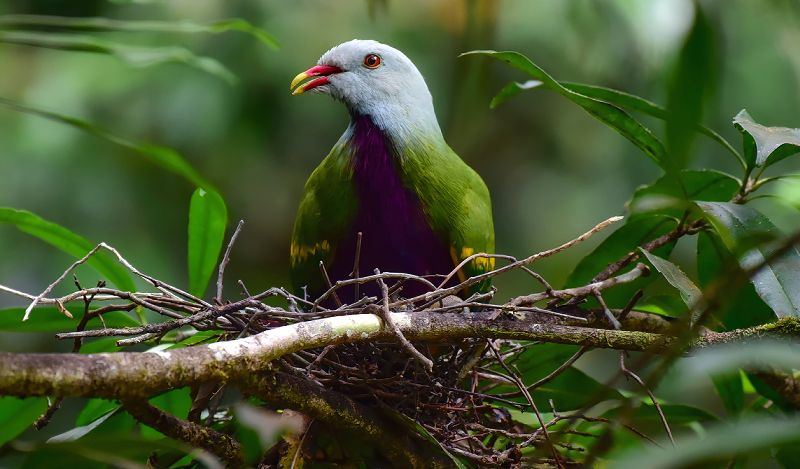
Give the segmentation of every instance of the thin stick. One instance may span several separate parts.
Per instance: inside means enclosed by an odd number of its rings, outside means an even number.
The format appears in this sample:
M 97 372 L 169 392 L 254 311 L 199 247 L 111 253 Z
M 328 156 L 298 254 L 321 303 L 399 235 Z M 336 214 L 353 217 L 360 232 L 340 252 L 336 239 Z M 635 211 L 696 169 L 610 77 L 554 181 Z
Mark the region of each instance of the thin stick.
M 377 308 L 386 326 L 390 329 L 400 342 L 401 346 L 407 350 L 409 354 L 421 363 L 428 371 L 432 371 L 433 367 L 433 362 L 425 356 L 411 344 L 391 318 L 391 311 L 389 307 L 388 287 L 382 278 L 377 279 L 382 292 L 382 308 Z M 380 272 L 376 268 L 376 274 Z
M 555 297 L 556 298 L 571 299 L 569 298 L 591 295 L 593 292 L 607 289 L 619 284 L 632 282 L 638 278 L 644 276 L 649 275 L 650 270 L 646 265 L 640 263 L 630 271 L 615 277 L 608 278 L 602 281 L 595 282 L 581 287 L 569 288 L 561 290 L 555 290 L 547 294 L 546 292 L 520 296 L 515 298 L 507 303 L 516 306 L 525 305 L 534 303 Z
M 587 239 L 598 232 L 615 223 L 625 218 L 621 216 L 613 216 L 599 223 L 588 231 L 578 237 L 564 243 L 560 246 L 536 253 L 523 259 L 494 270 L 471 277 L 458 285 L 448 288 L 437 289 L 434 293 L 438 296 L 442 297 L 454 294 L 466 287 L 479 283 L 488 278 L 496 276 L 500 274 L 529 264 L 540 259 L 554 255 L 567 249 Z M 429 301 L 432 295 L 428 293 L 394 303 L 395 305 L 415 303 L 419 301 Z M 464 260 L 448 275 L 455 275 L 462 266 L 463 268 Z M 490 256 L 489 254 L 481 253 L 482 256 Z
M 36 430 L 40 430 L 47 426 L 56 412 L 59 410 L 64 399 L 63 397 L 57 397 L 54 401 L 50 402 L 45 412 L 34 421 L 33 426 Z
M 314 422 L 313 418 L 306 427 L 305 431 L 298 444 L 289 469 L 294 469 L 298 460 L 298 456 L 302 451 L 304 444 Z
M 332 283 L 331 285 L 331 280 L 326 269 L 323 261 L 320 261 L 319 265 L 320 271 L 327 288 L 330 289 L 327 291 L 332 291 L 332 296 L 338 307 L 342 307 L 343 303 L 333 288 Z
M 353 269 L 350 275 L 350 277 L 357 279 L 359 278 L 360 259 L 361 253 L 362 239 L 363 233 L 359 231 L 357 235 Z M 354 287 L 355 293 L 354 300 L 358 300 L 360 296 L 360 284 L 356 283 Z
M 600 305 L 603 311 L 605 316 L 609 322 L 615 330 L 621 330 L 621 324 L 613 314 L 607 305 L 600 291 L 595 289 L 592 294 L 596 299 Z
M 244 224 L 244 220 L 239 220 L 238 224 L 231 237 L 227 246 L 222 260 L 219 265 L 217 284 L 217 294 L 215 298 L 218 304 L 222 304 L 223 284 L 224 271 L 230 260 L 230 255 L 234 244 Z
M 581 357 L 584 353 L 591 348 L 587 346 L 583 346 L 571 357 L 556 369 L 548 375 L 527 387 L 528 390 L 531 391 L 551 381 L 563 372 L 574 364 L 577 359 Z
M 64 278 L 76 268 L 84 263 L 101 248 L 102 243 L 93 248 L 85 255 L 81 258 L 73 263 L 53 282 L 42 292 L 38 295 L 37 295 L 26 309 L 22 321 L 27 321 L 33 308 L 38 304 L 40 300 L 52 291 L 54 287 L 64 280 Z
M 412 280 L 423 284 L 427 286 L 432 290 L 436 290 L 436 286 L 431 282 L 422 276 L 398 272 L 381 272 L 383 273 L 364 276 L 357 279 L 353 279 L 339 280 L 325 292 L 316 299 L 314 304 L 317 308 L 321 302 L 340 288 L 348 285 L 357 284 L 362 284 L 375 281 L 380 278 L 385 280 L 390 279 Z M 405 299 L 402 303 L 409 303 Z M 420 297 L 415 300 L 419 301 Z
M 621 371 L 627 376 L 631 378 L 639 384 L 646 392 L 650 398 L 658 414 L 673 447 L 675 447 L 675 442 L 670 427 L 661 407 L 653 393 L 642 379 L 635 373 L 627 368 L 625 364 L 625 351 L 620 351 L 620 358 L 619 362 Z
M 519 377 L 502 358 L 496 346 L 491 340 L 486 340 L 487 344 L 492 351 L 500 365 L 504 368 L 522 393 L 534 411 L 545 439 L 553 454 L 557 467 L 563 468 L 559 455 L 552 441 L 548 432 L 547 427 L 532 397 L 524 383 Z

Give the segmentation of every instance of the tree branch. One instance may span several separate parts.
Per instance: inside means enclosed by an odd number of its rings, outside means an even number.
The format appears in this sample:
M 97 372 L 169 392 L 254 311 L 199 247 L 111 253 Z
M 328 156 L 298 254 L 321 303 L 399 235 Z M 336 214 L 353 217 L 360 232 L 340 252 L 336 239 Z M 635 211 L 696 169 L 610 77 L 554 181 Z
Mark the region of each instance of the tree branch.
M 33 396 L 75 396 L 117 398 L 145 398 L 164 390 L 208 381 L 233 382 L 270 369 L 270 363 L 279 357 L 302 350 L 340 344 L 395 339 L 394 333 L 386 328 L 379 317 L 371 314 L 357 314 L 319 319 L 276 328 L 246 338 L 173 350 L 153 352 L 127 352 L 92 354 L 34 354 L 0 353 L 0 395 Z M 635 351 L 664 352 L 677 343 L 674 336 L 637 331 L 609 330 L 538 322 L 540 313 L 520 312 L 498 315 L 497 311 L 465 313 L 391 313 L 392 320 L 409 340 L 438 342 L 466 338 L 494 338 L 528 340 Z M 798 320 L 785 318 L 777 322 L 752 328 L 719 333 L 709 332 L 692 343 L 689 347 L 702 347 L 714 344 L 766 336 L 800 336 Z
M 145 399 L 129 399 L 122 401 L 123 406 L 128 413 L 140 422 L 172 438 L 189 443 L 193 446 L 205 449 L 218 457 L 225 462 L 227 467 L 236 468 L 243 466 L 244 458 L 241 446 L 238 442 L 227 435 L 205 426 L 183 420 L 162 411 L 150 405 Z

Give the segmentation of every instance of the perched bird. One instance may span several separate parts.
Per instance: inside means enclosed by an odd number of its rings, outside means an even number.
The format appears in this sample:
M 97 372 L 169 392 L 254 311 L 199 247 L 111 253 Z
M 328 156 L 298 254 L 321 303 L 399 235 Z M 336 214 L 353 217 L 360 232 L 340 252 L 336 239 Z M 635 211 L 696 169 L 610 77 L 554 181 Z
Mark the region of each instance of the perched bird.
M 294 95 L 312 92 L 327 94 L 344 103 L 350 114 L 350 124 L 327 156 L 313 172 L 306 183 L 294 226 L 290 249 L 292 281 L 298 290 L 306 285 L 310 298 L 318 297 L 327 287 L 320 265 L 322 261 L 332 283 L 350 277 L 356 269 L 361 276 L 373 274 L 375 269 L 385 272 L 401 272 L 441 279 L 472 253 L 493 253 L 495 244 L 490 195 L 482 179 L 446 144 L 436 118 L 431 95 L 422 76 L 413 63 L 399 50 L 373 40 L 353 40 L 334 47 L 321 56 L 317 65 L 297 75 L 290 85 Z M 455 281 L 491 270 L 495 259 L 479 258 L 464 266 L 455 277 Z M 400 294 L 407 298 L 431 290 L 422 283 L 406 281 Z M 359 291 L 373 295 L 377 292 L 366 285 Z M 353 301 L 353 289 L 339 293 Z M 488 288 L 488 281 L 473 287 L 471 291 Z

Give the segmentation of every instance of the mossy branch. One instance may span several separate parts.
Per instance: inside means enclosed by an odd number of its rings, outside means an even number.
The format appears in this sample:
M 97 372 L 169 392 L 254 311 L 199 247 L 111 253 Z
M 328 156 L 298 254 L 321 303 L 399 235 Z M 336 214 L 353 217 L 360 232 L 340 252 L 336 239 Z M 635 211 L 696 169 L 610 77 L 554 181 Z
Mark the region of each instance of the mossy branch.
M 0 353 L 0 395 L 31 396 L 76 396 L 114 398 L 145 398 L 164 390 L 210 381 L 237 382 L 254 374 L 270 370 L 271 363 L 282 356 L 302 350 L 332 345 L 380 340 L 389 341 L 395 338 L 393 332 L 385 328 L 381 319 L 373 314 L 355 314 L 321 319 L 275 328 L 247 338 L 179 349 L 149 353 L 129 352 L 90 354 L 40 354 Z M 512 315 L 490 311 L 465 313 L 392 313 L 391 317 L 404 336 L 413 341 L 444 342 L 467 338 L 518 339 L 657 353 L 664 352 L 676 345 L 676 338 L 671 335 L 627 330 L 614 330 L 559 324 L 542 324 L 538 313 L 516 312 Z M 800 336 L 800 325 L 796 319 L 785 318 L 777 322 L 751 328 L 718 333 L 709 332 L 696 339 L 689 347 L 694 348 L 720 343 L 765 337 Z

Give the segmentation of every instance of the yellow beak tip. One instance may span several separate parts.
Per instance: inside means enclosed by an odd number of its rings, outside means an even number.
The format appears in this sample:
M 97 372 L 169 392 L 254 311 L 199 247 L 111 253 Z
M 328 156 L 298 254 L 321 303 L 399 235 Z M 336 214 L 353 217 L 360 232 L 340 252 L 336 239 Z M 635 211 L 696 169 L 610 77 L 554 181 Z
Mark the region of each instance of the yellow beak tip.
M 304 90 L 300 88 L 295 89 L 295 87 L 310 76 L 310 75 L 305 72 L 300 72 L 291 82 L 290 87 L 290 91 L 293 90 L 292 95 L 301 94 Z

